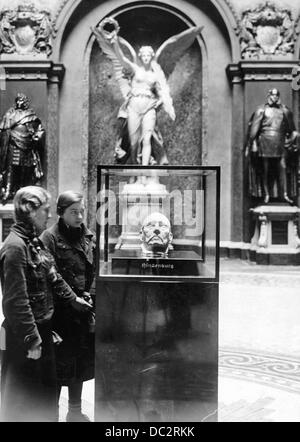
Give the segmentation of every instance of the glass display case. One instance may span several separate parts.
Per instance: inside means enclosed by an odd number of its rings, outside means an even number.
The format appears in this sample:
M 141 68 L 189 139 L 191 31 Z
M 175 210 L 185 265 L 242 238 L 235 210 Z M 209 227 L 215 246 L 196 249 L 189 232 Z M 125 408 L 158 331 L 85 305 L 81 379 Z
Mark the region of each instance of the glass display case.
M 217 280 L 219 271 L 219 206 L 220 202 L 219 191 L 220 172 L 218 167 L 188 166 L 149 167 L 123 166 L 99 166 L 98 171 L 97 247 L 98 251 L 98 276 L 105 278 L 126 278 L 162 280 L 194 280 Z
M 97 230 L 96 329 L 95 420 L 106 422 L 126 421 L 142 422 L 153 421 L 168 422 L 189 421 L 204 422 L 217 420 L 218 370 L 218 302 L 220 173 L 219 167 L 184 166 L 179 167 L 99 166 L 98 175 Z

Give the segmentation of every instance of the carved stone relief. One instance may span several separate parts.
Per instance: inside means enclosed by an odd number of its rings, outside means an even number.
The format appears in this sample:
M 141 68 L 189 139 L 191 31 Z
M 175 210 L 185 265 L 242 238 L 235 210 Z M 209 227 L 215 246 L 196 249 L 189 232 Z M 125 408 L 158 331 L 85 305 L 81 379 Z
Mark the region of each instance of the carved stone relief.
M 284 8 L 280 8 L 270 2 L 266 2 L 253 9 L 248 9 L 243 12 L 240 24 L 240 41 L 242 58 L 253 58 L 258 59 L 262 56 L 274 55 L 279 56 L 286 56 L 293 53 L 294 48 L 295 30 L 295 23 L 289 10 Z
M 54 36 L 54 29 L 52 23 L 50 12 L 46 10 L 39 10 L 32 4 L 26 4 L 20 5 L 15 9 L 5 9 L 0 12 L 0 53 L 13 54 L 13 53 L 22 54 L 30 54 L 34 53 L 50 55 L 52 51 L 52 39 Z

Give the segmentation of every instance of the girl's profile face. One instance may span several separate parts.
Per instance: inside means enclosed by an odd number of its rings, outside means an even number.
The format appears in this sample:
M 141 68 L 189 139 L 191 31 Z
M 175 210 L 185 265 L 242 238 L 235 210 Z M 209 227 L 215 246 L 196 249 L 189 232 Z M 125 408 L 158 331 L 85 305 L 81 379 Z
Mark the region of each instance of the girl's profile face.
M 81 199 L 81 201 L 77 203 L 73 203 L 73 204 L 66 208 L 62 216 L 62 217 L 64 221 L 68 226 L 76 228 L 80 227 L 83 221 L 84 213 L 85 210 L 84 203 Z
M 47 227 L 47 223 L 50 218 L 51 218 L 50 209 L 50 205 L 48 202 L 43 204 L 37 209 L 32 211 L 31 215 L 31 219 L 36 230 L 38 234 L 41 234 Z

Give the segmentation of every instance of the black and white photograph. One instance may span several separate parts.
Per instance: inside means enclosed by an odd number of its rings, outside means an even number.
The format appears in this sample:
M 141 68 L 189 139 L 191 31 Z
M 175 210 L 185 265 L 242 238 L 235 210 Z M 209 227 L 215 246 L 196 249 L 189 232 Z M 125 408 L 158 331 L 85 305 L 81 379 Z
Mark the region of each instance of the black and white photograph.
M 300 422 L 300 0 L 0 0 L 0 422 L 101 422 L 105 437 L 131 437 L 200 436 L 199 424 L 234 422 Z

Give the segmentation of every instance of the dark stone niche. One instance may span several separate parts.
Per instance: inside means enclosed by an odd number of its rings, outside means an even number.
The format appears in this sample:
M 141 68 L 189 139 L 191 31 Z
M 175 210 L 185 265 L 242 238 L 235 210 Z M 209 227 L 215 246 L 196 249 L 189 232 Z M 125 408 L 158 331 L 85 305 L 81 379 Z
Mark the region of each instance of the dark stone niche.
M 170 165 L 201 164 L 202 140 L 202 59 L 199 45 L 196 41 L 178 62 L 169 78 L 170 91 L 173 98 L 176 115 L 176 121 L 172 122 L 165 112 L 161 111 L 158 116 L 158 124 L 163 137 Z M 90 206 L 89 211 L 89 221 L 91 226 L 94 220 L 94 205 L 96 192 L 97 164 L 114 164 L 114 148 L 116 141 L 117 114 L 122 101 L 122 96 L 115 78 L 112 64 L 101 51 L 96 41 L 92 48 L 90 64 L 90 91 L 89 130 L 88 186 Z M 115 16 L 120 26 L 120 36 L 128 40 L 136 50 L 143 45 L 152 45 L 155 51 L 168 38 L 187 29 L 187 25 L 177 16 L 165 10 L 153 7 L 139 7 L 119 14 Z

